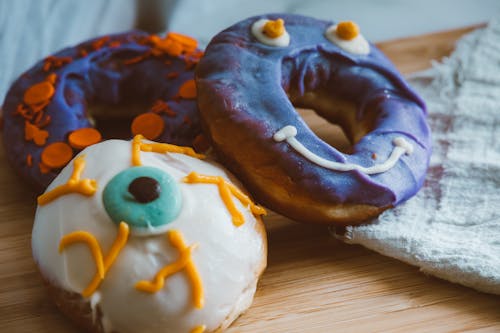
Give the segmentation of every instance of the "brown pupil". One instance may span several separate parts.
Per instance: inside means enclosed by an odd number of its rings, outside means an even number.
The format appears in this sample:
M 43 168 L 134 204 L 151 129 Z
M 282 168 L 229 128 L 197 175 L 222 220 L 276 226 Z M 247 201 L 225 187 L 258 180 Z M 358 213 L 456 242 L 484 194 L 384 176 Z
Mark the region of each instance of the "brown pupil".
M 160 184 L 153 178 L 143 176 L 145 177 L 139 177 L 133 180 L 130 184 L 128 188 L 129 193 L 131 193 L 137 202 L 144 203 L 151 202 L 155 200 L 160 196 L 161 190 Z

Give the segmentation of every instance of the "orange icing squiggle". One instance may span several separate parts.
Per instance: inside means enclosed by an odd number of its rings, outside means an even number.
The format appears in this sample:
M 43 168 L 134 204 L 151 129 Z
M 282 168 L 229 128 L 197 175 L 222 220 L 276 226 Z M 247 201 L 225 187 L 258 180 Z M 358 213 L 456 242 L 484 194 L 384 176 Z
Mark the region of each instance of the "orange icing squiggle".
M 144 136 L 140 135 L 136 135 L 132 141 L 132 166 L 138 166 L 142 165 L 140 157 L 140 151 L 147 152 L 162 153 L 162 154 L 170 152 L 171 153 L 178 153 L 187 155 L 192 157 L 202 159 L 206 157 L 202 154 L 198 154 L 190 147 L 186 147 L 163 143 L 146 143 L 142 142 Z
M 232 184 L 228 182 L 221 176 L 217 176 L 201 175 L 195 172 L 191 172 L 188 176 L 184 177 L 183 181 L 191 184 L 195 183 L 216 184 L 218 187 L 220 195 L 232 217 L 233 224 L 236 226 L 241 226 L 245 222 L 242 214 L 236 207 L 231 197 L 231 194 L 235 196 L 242 204 L 248 207 L 254 215 L 265 215 L 266 213 L 265 209 L 253 203 L 249 197 Z
M 62 237 L 59 246 L 59 254 L 68 246 L 77 243 L 86 243 L 90 250 L 96 264 L 97 273 L 100 278 L 104 278 L 104 269 L 103 258 L 101 249 L 97 240 L 91 233 L 84 231 L 76 231 Z
M 174 262 L 163 267 L 155 276 L 152 281 L 144 280 L 137 282 L 135 286 L 138 290 L 151 293 L 157 292 L 163 288 L 166 279 L 170 276 L 184 270 L 190 282 L 192 289 L 192 297 L 193 305 L 197 308 L 203 308 L 204 304 L 204 294 L 202 280 L 192 259 L 191 253 L 195 249 L 197 245 L 186 246 L 182 233 L 177 230 L 170 230 L 167 234 L 170 244 L 179 251 L 179 258 Z
M 93 279 L 91 282 L 82 293 L 82 297 L 88 297 L 92 295 L 99 286 L 109 269 L 116 259 L 119 254 L 126 243 L 128 239 L 129 233 L 129 227 L 127 223 L 121 222 L 119 226 L 118 233 L 108 253 L 103 260 L 104 271 L 104 275 L 102 278 L 97 274 L 95 274 Z
M 142 164 L 140 157 L 141 148 L 143 136 L 141 135 L 135 135 L 132 141 L 132 165 L 135 166 L 141 166 Z
M 203 333 L 205 331 L 206 327 L 205 325 L 199 325 L 195 327 L 189 332 L 192 333 Z
M 86 196 L 92 196 L 96 192 L 97 188 L 97 184 L 96 180 L 90 179 L 80 179 L 82 173 L 85 167 L 85 162 L 84 155 L 80 155 L 74 159 L 74 167 L 73 172 L 70 178 L 67 183 L 59 186 L 43 194 L 38 197 L 37 201 L 39 205 L 44 205 L 64 195 L 71 193 L 79 193 Z
M 91 233 L 84 231 L 76 231 L 64 236 L 60 241 L 59 252 L 61 252 L 68 246 L 79 242 L 87 244 L 93 256 L 96 265 L 97 271 L 89 285 L 82 291 L 82 296 L 87 297 L 91 296 L 99 286 L 111 266 L 126 243 L 129 235 L 129 227 L 125 222 L 121 222 L 119 226 L 118 233 L 107 255 L 103 257 L 102 250 L 96 238 Z

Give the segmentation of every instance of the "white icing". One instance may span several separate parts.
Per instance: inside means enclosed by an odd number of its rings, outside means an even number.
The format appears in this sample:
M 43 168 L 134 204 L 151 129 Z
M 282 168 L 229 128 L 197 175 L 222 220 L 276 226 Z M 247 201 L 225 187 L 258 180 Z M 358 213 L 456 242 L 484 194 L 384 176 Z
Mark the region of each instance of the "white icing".
M 260 19 L 253 23 L 251 30 L 254 37 L 256 37 L 258 41 L 262 43 L 270 46 L 281 47 L 287 47 L 290 43 L 290 37 L 288 33 L 285 28 L 284 33 L 280 36 L 275 38 L 271 38 L 264 34 L 263 29 L 266 23 L 271 20 L 265 19 Z
M 410 155 L 413 151 L 413 146 L 402 137 L 397 137 L 393 140 L 394 148 L 387 160 L 380 164 L 376 164 L 369 167 L 365 167 L 355 164 L 332 161 L 327 160 L 317 155 L 308 149 L 294 137 L 297 135 L 297 130 L 294 126 L 288 125 L 276 132 L 273 137 L 276 142 L 285 141 L 299 153 L 312 162 L 326 168 L 337 171 L 342 171 L 342 172 L 355 170 L 369 175 L 381 173 L 385 172 L 394 167 L 402 155 L 406 154 Z
M 153 227 L 149 226 L 146 228 L 130 228 L 130 233 L 135 236 L 141 236 L 145 237 L 153 235 L 157 235 L 162 234 L 170 230 L 170 226 L 168 225 L 169 224 L 160 226 L 156 227 Z
M 346 40 L 339 38 L 336 31 L 337 29 L 337 25 L 332 25 L 326 29 L 325 33 L 325 37 L 332 42 L 344 50 L 353 54 L 366 55 L 370 53 L 370 46 L 368 42 L 363 35 L 359 34 L 354 38 L 350 40 Z
M 212 184 L 188 184 L 181 181 L 188 171 L 195 171 L 201 174 L 221 176 L 240 186 L 218 165 L 180 154 L 162 154 L 141 152 L 142 164 L 161 168 L 178 181 L 183 197 L 183 207 L 178 217 L 167 226 L 182 232 L 187 246 L 197 243 L 198 247 L 193 251 L 192 258 L 203 282 L 205 305 L 202 309 L 194 308 L 191 299 L 191 286 L 184 272 L 177 273 L 165 280 L 165 286 L 159 292 L 152 294 L 136 290 L 134 286 L 140 280 L 151 280 L 160 269 L 178 258 L 179 252 L 170 246 L 165 234 L 143 237 L 131 236 L 106 275 L 98 290 L 90 299 L 92 308 L 99 306 L 106 331 L 131 332 L 188 332 L 198 325 L 205 325 L 210 332 L 226 321 L 235 307 L 251 303 L 255 289 L 248 293 L 248 286 L 256 285 L 256 275 L 265 255 L 265 241 L 256 230 L 257 221 L 248 209 L 235 198 L 234 203 L 245 217 L 245 224 L 239 227 L 234 226 L 225 204 L 221 200 L 217 186 Z M 66 234 L 79 230 L 85 230 L 95 235 L 104 253 L 108 252 L 117 234 L 117 227 L 106 214 L 102 201 L 102 191 L 111 178 L 131 165 L 131 142 L 117 140 L 110 140 L 84 149 L 86 165 L 81 178 L 97 179 L 98 189 L 94 196 L 88 197 L 77 194 L 68 194 L 46 205 L 37 208 L 32 237 L 33 254 L 44 276 L 66 290 L 80 293 L 89 284 L 95 273 L 95 263 L 86 245 L 80 244 L 69 246 L 60 254 L 58 250 L 60 239 Z M 50 185 L 48 191 L 66 182 L 72 171 L 71 162 Z
M 97 291 L 93 293 L 90 298 L 90 305 L 92 314 L 92 318 L 95 322 L 97 315 L 97 305 L 100 303 L 101 299 L 101 294 L 98 292 L 100 291 Z

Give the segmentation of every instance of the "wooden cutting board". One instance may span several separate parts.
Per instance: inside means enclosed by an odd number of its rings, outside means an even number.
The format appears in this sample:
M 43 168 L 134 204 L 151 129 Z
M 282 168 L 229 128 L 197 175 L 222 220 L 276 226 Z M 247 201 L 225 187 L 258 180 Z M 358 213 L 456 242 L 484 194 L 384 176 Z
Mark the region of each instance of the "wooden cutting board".
M 416 268 L 357 246 L 344 244 L 331 237 L 325 227 L 298 224 L 272 213 L 265 220 L 268 227 L 269 249 L 268 267 L 261 281 L 252 307 L 234 323 L 228 332 L 466 332 L 500 332 L 500 297 L 480 293 L 468 288 L 424 275 Z M 75 327 L 61 315 L 47 297 L 31 257 L 30 235 L 35 208 L 35 197 L 17 177 L 5 161 L 4 152 L 0 148 L 0 332 L 75 332 Z M 466 28 L 451 31 L 381 43 L 379 47 L 390 57 L 402 72 L 408 73 L 429 67 L 431 59 L 440 59 L 451 52 L 456 39 L 473 28 Z M 320 120 L 311 118 L 308 123 L 320 133 L 323 125 Z M 329 130 L 320 135 L 331 140 Z

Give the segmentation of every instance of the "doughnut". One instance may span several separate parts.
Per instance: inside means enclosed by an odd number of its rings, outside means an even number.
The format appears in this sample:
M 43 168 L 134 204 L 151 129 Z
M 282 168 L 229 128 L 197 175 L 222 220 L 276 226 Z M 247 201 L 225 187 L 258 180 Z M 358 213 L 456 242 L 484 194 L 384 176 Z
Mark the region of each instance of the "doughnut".
M 258 280 L 266 265 L 267 245 L 265 230 L 260 216 L 265 213 L 264 209 L 254 204 L 232 175 L 218 164 L 205 160 L 190 148 L 149 141 L 138 135 L 131 141 L 109 140 L 87 147 L 70 162 L 39 197 L 32 234 L 33 256 L 51 297 L 62 312 L 82 328 L 92 332 L 142 332 L 205 333 L 223 330 L 251 304 Z
M 139 133 L 149 139 L 181 145 L 192 145 L 199 141 L 201 132 L 196 102 L 196 94 L 193 70 L 202 54 L 195 39 L 175 33 L 168 33 L 164 38 L 139 31 L 124 33 L 100 37 L 63 50 L 42 60 L 19 77 L 13 84 L 5 98 L 3 136 L 7 159 L 17 172 L 40 192 L 53 180 L 62 167 L 66 165 L 79 150 L 102 140 L 103 135 L 95 126 L 96 115 L 112 121 L 131 118 L 130 137 Z M 131 112 L 120 106 L 136 101 L 146 104 L 143 110 Z M 118 111 L 96 109 L 88 110 L 91 104 L 104 105 L 120 105 Z
M 219 158 L 245 185 L 259 202 L 273 210 L 298 221 L 340 225 L 361 223 L 406 200 L 415 194 L 423 184 L 431 153 L 430 131 L 426 119 L 426 107 L 422 100 L 408 85 L 387 58 L 361 35 L 359 27 L 352 21 L 335 23 L 297 15 L 278 14 L 253 17 L 239 22 L 216 35 L 209 43 L 195 73 L 202 125 Z M 352 152 L 342 152 L 325 142 L 312 131 L 294 107 L 310 109 L 329 122 L 340 126 L 352 145 Z

